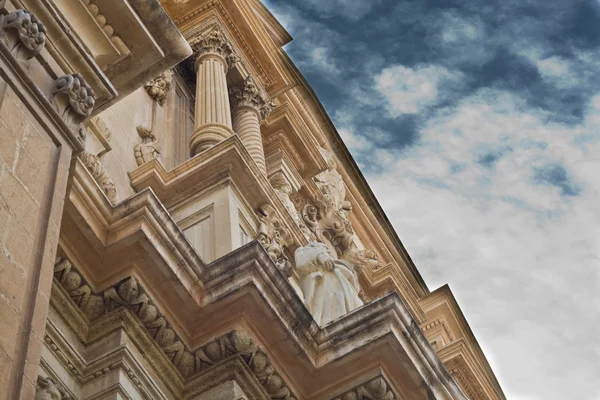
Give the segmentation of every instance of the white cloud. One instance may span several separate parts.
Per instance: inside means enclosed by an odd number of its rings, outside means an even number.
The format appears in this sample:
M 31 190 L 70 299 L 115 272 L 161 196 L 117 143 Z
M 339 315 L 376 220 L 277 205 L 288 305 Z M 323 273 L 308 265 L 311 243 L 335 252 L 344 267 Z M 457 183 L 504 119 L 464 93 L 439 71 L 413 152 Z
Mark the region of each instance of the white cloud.
M 434 288 L 448 281 L 487 354 L 509 398 L 548 400 L 572 398 L 594 400 L 600 397 L 597 379 L 600 374 L 600 346 L 596 335 L 600 320 L 597 310 L 600 305 L 600 183 L 597 172 L 600 168 L 600 136 L 597 129 L 600 118 L 600 94 L 590 101 L 583 123 L 574 126 L 548 122 L 548 115 L 539 110 L 528 108 L 520 98 L 508 92 L 485 89 L 432 116 L 421 129 L 419 140 L 409 149 L 382 161 L 385 172 L 367 177 L 375 192 L 426 281 Z M 560 184 L 566 184 L 559 175 L 554 185 L 535 181 L 536 169 L 557 164 L 566 171 L 569 183 L 581 187 L 576 196 L 564 196 Z M 489 163 L 481 163 L 485 154 L 494 154 Z
M 548 81 L 553 82 L 557 87 L 562 89 L 573 87 L 580 83 L 578 77 L 574 74 L 572 69 L 573 67 L 571 61 L 561 57 L 554 56 L 539 60 L 536 63 L 538 69 L 543 78 Z
M 412 68 L 401 65 L 395 65 L 383 69 L 375 78 L 375 88 L 388 100 L 387 109 L 392 116 L 398 116 L 404 114 L 415 114 L 420 112 L 425 108 L 436 104 L 440 99 L 440 88 L 444 85 L 460 82 L 461 74 L 456 72 L 451 71 L 442 66 L 434 65 L 420 65 Z

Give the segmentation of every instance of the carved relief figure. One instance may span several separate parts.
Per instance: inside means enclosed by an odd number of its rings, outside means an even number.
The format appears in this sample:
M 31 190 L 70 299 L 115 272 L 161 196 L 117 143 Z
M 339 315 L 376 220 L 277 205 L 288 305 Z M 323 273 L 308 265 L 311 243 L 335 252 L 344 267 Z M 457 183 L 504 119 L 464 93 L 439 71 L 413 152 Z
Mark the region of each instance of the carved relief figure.
M 336 259 L 327 245 L 317 242 L 312 242 L 307 245 L 296 250 L 295 255 L 296 269 L 300 277 L 300 285 L 305 298 L 305 304 L 317 323 L 322 326 L 361 306 L 363 302 L 359 297 L 360 288 L 357 275 L 354 266 L 346 261 Z
M 277 217 L 275 211 L 272 206 L 265 204 L 260 209 L 258 215 L 259 220 L 258 235 L 258 239 L 276 265 L 287 277 L 291 276 L 292 270 L 292 266 L 286 254 L 285 249 L 293 242 L 287 229 Z
M 142 143 L 137 144 L 134 149 L 135 156 L 137 165 L 140 166 L 158 157 L 161 151 L 161 148 L 158 140 L 151 130 L 142 126 L 138 126 L 137 131 L 139 135 L 142 139 Z

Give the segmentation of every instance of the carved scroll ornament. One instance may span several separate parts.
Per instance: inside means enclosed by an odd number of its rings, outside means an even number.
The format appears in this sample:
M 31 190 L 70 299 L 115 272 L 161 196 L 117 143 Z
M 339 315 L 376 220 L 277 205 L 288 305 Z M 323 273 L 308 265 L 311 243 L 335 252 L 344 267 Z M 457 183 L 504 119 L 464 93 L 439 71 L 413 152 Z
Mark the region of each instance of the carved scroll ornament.
M 57 110 L 65 122 L 74 128 L 80 129 L 82 121 L 91 114 L 95 105 L 95 94 L 92 88 L 88 85 L 83 77 L 79 73 L 64 75 L 53 82 L 51 88 L 51 99 Z
M 2 31 L 15 30 L 19 39 L 11 47 L 11 52 L 18 58 L 25 59 L 29 59 L 40 53 L 45 46 L 47 29 L 34 14 L 27 10 L 19 9 L 3 17 L 0 16 L 0 37 L 4 36 Z
M 72 398 L 63 387 L 50 377 L 45 377 L 38 376 L 37 383 L 37 387 L 36 394 L 34 400 L 71 400 Z

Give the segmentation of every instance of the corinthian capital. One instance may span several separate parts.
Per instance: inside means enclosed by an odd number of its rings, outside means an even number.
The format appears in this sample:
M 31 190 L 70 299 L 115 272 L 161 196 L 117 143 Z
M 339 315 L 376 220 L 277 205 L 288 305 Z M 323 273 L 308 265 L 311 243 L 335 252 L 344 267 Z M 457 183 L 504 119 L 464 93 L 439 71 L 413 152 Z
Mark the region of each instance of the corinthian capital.
M 261 119 L 265 119 L 270 114 L 274 107 L 274 104 L 264 92 L 260 90 L 251 76 L 248 76 L 243 83 L 243 84 L 230 87 L 229 92 L 229 98 L 232 109 L 242 106 L 246 106 L 254 108 L 260 113 Z
M 219 55 L 225 59 L 229 68 L 230 68 L 236 63 L 240 61 L 240 57 L 235 52 L 231 44 L 219 27 L 216 27 L 211 30 L 199 36 L 191 41 L 190 44 L 192 46 L 197 63 L 201 57 L 207 54 L 215 54 Z

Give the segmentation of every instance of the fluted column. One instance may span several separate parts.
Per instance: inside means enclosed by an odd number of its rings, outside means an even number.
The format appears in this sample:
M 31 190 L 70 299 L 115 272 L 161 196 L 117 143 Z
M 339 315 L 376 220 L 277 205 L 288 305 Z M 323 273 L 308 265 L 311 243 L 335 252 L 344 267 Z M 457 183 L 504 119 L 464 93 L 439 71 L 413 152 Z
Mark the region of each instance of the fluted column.
M 230 89 L 229 95 L 233 112 L 233 128 L 240 138 L 243 143 L 263 174 L 266 175 L 266 167 L 264 151 L 260 129 L 261 122 L 266 118 L 273 108 L 273 104 L 263 92 L 256 85 L 252 77 L 248 76 L 242 85 L 234 86 Z
M 228 69 L 239 60 L 232 47 L 220 29 L 215 28 L 191 43 L 195 51 L 196 87 L 195 120 L 195 129 L 190 141 L 190 155 L 194 156 L 220 142 L 233 134 L 231 114 L 226 77 Z

